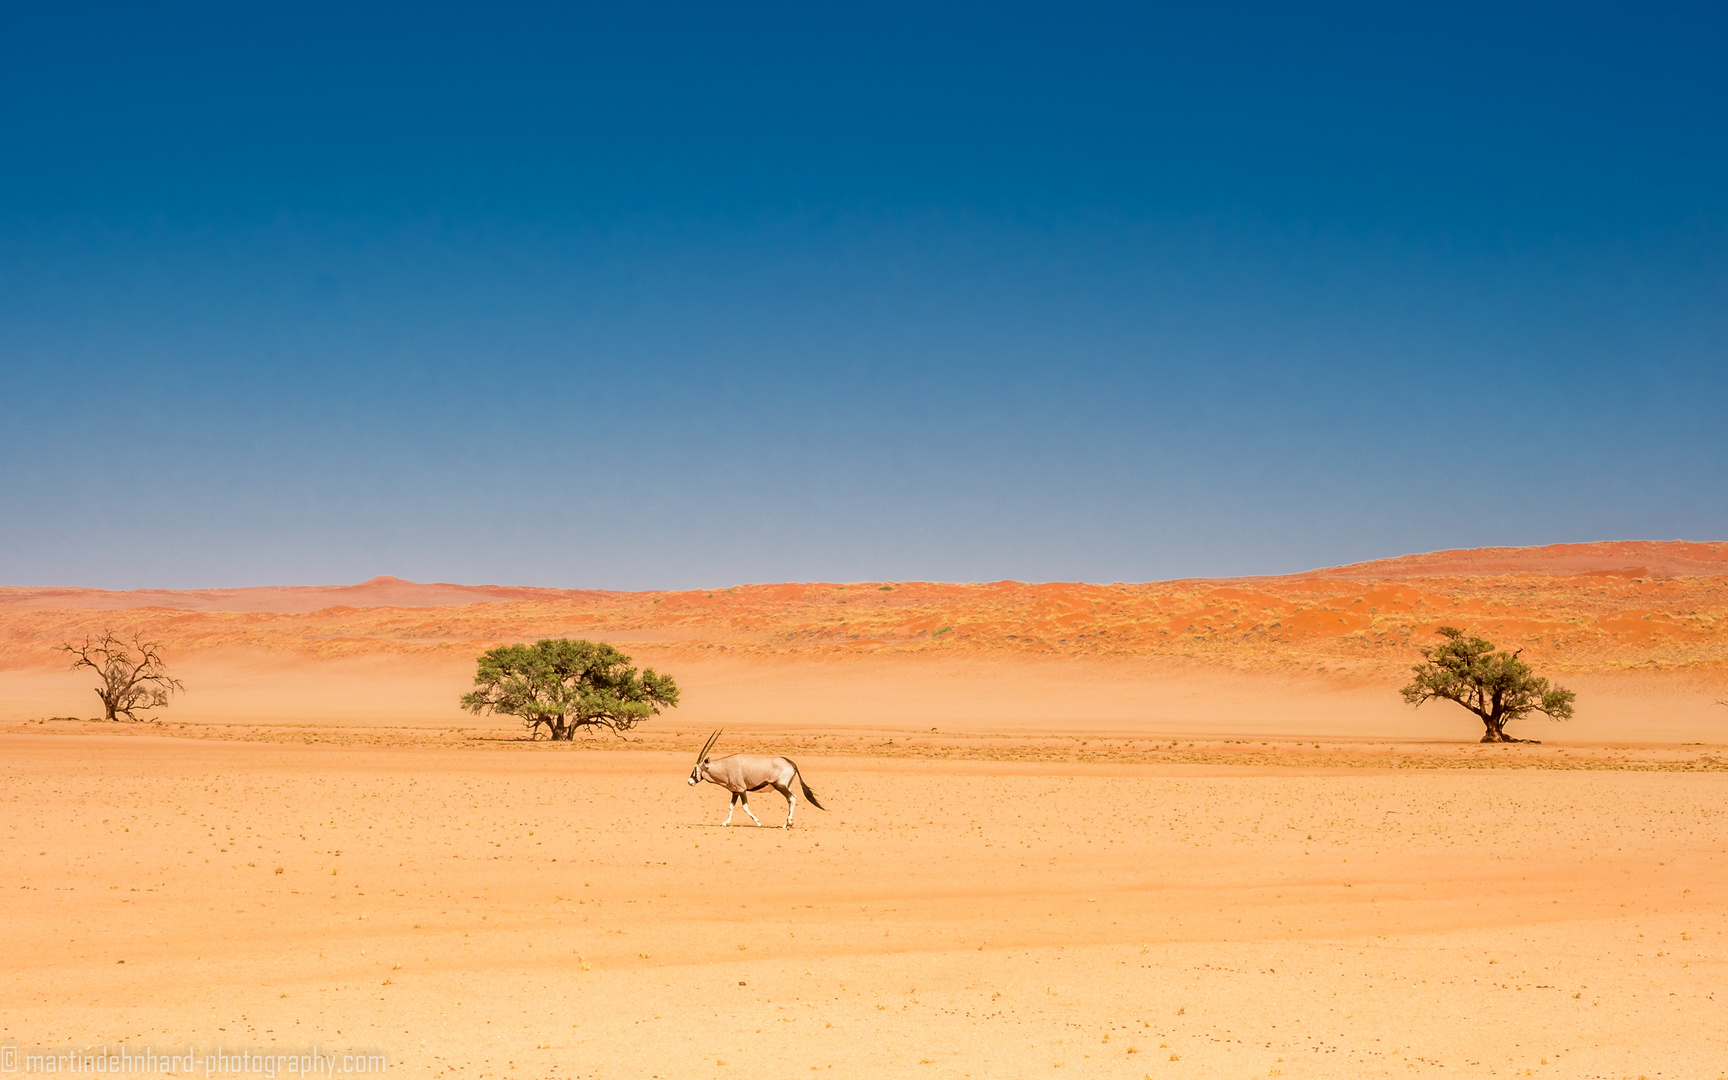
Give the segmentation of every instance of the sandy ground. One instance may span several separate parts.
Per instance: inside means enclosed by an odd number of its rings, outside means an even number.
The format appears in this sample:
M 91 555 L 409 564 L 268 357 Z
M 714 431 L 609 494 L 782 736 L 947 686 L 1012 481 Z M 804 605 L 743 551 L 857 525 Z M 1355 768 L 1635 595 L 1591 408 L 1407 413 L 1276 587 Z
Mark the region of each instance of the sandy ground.
M 634 594 L 417 584 L 386 577 L 351 587 L 142 592 L 0 588 L 0 958 L 0 1053 L 78 1049 L 382 1052 L 393 1075 L 437 1077 L 1373 1077 L 1728 1078 L 1728 706 L 1728 544 L 1636 543 L 1441 553 L 1273 580 L 1109 585 L 805 584 Z M 607 640 L 679 679 L 684 704 L 623 740 L 529 744 L 516 721 L 459 712 L 477 651 L 502 641 L 569 635 Z M 1449 622 L 1515 647 L 1580 695 L 1571 723 L 1526 719 L 1512 730 L 1543 745 L 1479 746 L 1480 724 L 1452 705 L 1410 710 L 1395 693 L 1422 643 Z M 89 674 L 66 671 L 58 643 L 110 627 L 159 639 L 187 690 L 151 725 L 97 724 Z M 684 784 L 695 746 L 715 726 L 728 729 L 720 749 L 792 754 L 828 810 L 800 807 L 797 829 L 722 827 L 725 793 Z M 752 806 L 777 825 L 785 803 L 770 793 Z
M 780 657 L 679 658 L 646 646 L 630 650 L 636 660 L 676 674 L 684 704 L 651 724 L 649 731 L 685 733 L 695 741 L 714 727 L 758 731 L 857 730 L 892 732 L 1054 733 L 1217 738 L 1465 740 L 1480 737 L 1481 723 L 1454 705 L 1434 702 L 1414 710 L 1396 694 L 1401 675 L 1374 681 L 1236 671 L 1145 661 L 949 658 L 896 655 L 793 662 Z M 284 738 L 301 729 L 320 739 L 358 728 L 432 737 L 461 732 L 516 732 L 513 721 L 496 722 L 461 711 L 457 699 L 470 687 L 475 665 L 471 656 L 416 660 L 379 656 L 319 660 L 291 655 L 242 656 L 215 653 L 176 658 L 174 669 L 189 686 L 160 717 L 171 728 L 271 726 Z M 1580 744 L 1728 744 L 1728 690 L 1693 685 L 1684 676 L 1569 674 L 1564 683 L 1580 693 L 1576 718 L 1561 724 L 1537 715 L 1508 729 L 1523 737 Z M 37 668 L 0 670 L 0 726 L 64 715 L 90 717 L 101 713 L 89 673 Z
M 797 829 L 719 827 L 726 797 L 715 787 L 687 788 L 683 754 L 514 744 L 314 746 L 109 734 L 13 734 L 0 738 L 0 822 L 11 869 L 1 941 L 0 1030 L 14 1044 L 382 1049 L 398 1075 L 723 1077 L 756 1074 L 857 1076 L 1719 1076 L 1728 1060 L 1723 929 L 1728 911 L 1728 773 L 1190 766 L 815 756 L 799 761 L 828 811 L 800 807 Z M 784 801 L 757 796 L 758 815 L 777 824 Z

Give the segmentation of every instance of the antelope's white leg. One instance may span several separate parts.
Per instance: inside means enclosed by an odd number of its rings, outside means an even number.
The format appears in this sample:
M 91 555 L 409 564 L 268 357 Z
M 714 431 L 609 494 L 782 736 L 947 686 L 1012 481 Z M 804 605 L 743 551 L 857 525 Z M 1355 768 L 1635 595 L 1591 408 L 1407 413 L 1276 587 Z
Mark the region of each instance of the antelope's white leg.
M 783 828 L 789 829 L 793 821 L 796 801 L 795 797 L 788 793 L 788 808 L 787 817 Z
M 729 806 L 728 814 L 722 826 L 729 826 L 731 820 L 737 804 L 735 799 Z
M 747 797 L 742 800 L 742 804 L 747 813 L 758 826 L 762 826 L 760 821 L 753 812 L 748 805 Z

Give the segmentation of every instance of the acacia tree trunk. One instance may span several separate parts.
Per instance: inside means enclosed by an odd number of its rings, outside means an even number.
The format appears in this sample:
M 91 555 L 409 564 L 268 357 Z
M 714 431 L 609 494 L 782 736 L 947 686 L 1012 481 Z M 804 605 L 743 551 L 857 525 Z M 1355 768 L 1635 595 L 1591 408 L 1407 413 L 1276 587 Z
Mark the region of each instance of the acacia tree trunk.
M 1484 743 L 1539 743 L 1541 740 L 1530 740 L 1517 738 L 1507 735 L 1504 731 L 1504 725 L 1510 718 L 1502 714 L 1492 714 L 1482 716 L 1486 730 L 1484 735 L 1480 741 Z

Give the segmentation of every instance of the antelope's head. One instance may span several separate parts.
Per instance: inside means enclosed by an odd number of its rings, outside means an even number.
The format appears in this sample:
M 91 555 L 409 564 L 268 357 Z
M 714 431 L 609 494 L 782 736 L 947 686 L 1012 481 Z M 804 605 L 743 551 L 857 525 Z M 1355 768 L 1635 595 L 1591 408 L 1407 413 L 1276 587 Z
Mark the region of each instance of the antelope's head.
M 710 735 L 698 755 L 692 770 L 688 778 L 688 783 L 693 786 L 703 779 L 703 769 L 707 762 L 708 754 L 717 740 L 723 729 L 718 729 Z

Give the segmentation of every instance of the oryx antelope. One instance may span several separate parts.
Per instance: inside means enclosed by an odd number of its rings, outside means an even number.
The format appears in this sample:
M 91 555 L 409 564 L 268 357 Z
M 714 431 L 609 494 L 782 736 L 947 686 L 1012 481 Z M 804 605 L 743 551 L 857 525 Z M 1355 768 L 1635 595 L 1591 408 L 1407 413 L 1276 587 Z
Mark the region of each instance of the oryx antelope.
M 740 805 L 758 826 L 762 824 L 748 806 L 747 793 L 772 787 L 788 799 L 787 818 L 782 828 L 789 828 L 792 823 L 796 800 L 792 785 L 796 780 L 805 799 L 814 806 L 823 809 L 815 794 L 803 780 L 796 764 L 788 758 L 738 754 L 710 760 L 707 755 L 722 732 L 718 730 L 710 736 L 697 756 L 696 763 L 688 778 L 689 785 L 706 780 L 732 792 L 731 803 L 724 825 L 729 825 L 736 808 Z

